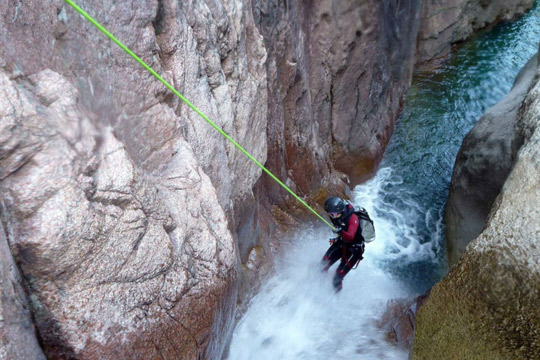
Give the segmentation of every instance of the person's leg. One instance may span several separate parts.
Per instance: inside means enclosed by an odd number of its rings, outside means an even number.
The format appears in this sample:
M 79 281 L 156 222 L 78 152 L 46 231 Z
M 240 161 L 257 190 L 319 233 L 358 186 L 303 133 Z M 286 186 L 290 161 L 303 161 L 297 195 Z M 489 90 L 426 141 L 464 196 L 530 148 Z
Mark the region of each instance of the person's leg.
M 333 283 L 334 289 L 338 292 L 342 290 L 342 282 L 345 275 L 342 270 L 340 265 L 340 267 L 336 270 L 336 272 L 333 279 Z
M 340 242 L 336 242 L 332 244 L 323 257 L 321 263 L 322 267 L 322 271 L 327 271 L 335 262 L 341 258 L 342 254 L 342 246 Z
M 339 292 L 342 288 L 342 282 L 347 273 L 355 266 L 358 261 L 362 259 L 363 250 L 363 246 L 353 246 L 355 247 L 348 248 L 345 255 L 336 271 L 333 281 L 334 288 Z

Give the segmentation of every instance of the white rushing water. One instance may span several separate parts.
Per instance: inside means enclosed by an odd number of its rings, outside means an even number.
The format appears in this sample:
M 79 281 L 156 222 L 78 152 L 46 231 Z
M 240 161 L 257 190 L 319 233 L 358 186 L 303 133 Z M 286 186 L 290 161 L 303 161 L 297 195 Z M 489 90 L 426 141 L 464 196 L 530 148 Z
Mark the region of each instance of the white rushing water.
M 337 263 L 326 273 L 321 273 L 319 263 L 329 245 L 327 240 L 333 235 L 327 227 L 296 232 L 305 236 L 295 239 L 291 247 L 275 265 L 275 271 L 252 300 L 248 309 L 235 329 L 230 347 L 229 360 L 270 359 L 407 359 L 408 353 L 388 343 L 377 324 L 389 300 L 413 295 L 406 287 L 384 270 L 389 261 L 408 262 L 434 258 L 431 243 L 420 244 L 410 217 L 425 216 L 419 206 L 402 194 L 401 198 L 409 209 L 405 211 L 395 211 L 395 205 L 386 203 L 381 193 L 384 186 L 390 184 L 399 185 L 400 179 L 393 177 L 390 167 L 380 170 L 373 180 L 355 189 L 354 203 L 366 208 L 375 222 L 377 237 L 375 241 L 366 245 L 364 257 L 357 269 L 351 271 L 345 278 L 342 291 L 335 295 L 332 285 L 332 279 Z

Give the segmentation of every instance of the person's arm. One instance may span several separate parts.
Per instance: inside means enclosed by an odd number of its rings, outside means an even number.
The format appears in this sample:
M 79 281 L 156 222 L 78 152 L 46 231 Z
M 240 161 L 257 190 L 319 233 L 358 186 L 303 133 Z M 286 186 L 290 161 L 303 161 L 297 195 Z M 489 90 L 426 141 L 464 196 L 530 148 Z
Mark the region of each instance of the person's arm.
M 345 242 L 349 243 L 353 242 L 357 231 L 359 226 L 359 222 L 358 218 L 356 214 L 354 214 L 350 217 L 348 229 L 347 231 L 341 231 L 340 236 L 341 234 L 341 236 Z

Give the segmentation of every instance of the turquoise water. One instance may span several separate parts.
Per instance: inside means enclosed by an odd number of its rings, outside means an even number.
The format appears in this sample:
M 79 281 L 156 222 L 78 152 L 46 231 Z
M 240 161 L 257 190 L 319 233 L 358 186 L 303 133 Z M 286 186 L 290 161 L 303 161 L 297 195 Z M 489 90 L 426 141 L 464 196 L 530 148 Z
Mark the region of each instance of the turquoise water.
M 392 174 L 386 184 L 382 185 L 381 202 L 408 214 L 405 229 L 415 229 L 413 235 L 420 244 L 431 244 L 431 255 L 411 262 L 409 258 L 388 260 L 384 267 L 406 281 L 419 292 L 427 290 L 447 272 L 445 257 L 443 214 L 455 159 L 462 141 L 466 134 L 487 109 L 503 98 L 510 90 L 519 71 L 537 51 L 540 38 L 540 8 L 537 1 L 534 7 L 528 14 L 514 22 L 499 25 L 490 30 L 479 33 L 459 47 L 443 67 L 435 73 L 419 73 L 415 75 L 395 131 L 380 168 L 390 168 Z M 403 237 L 405 243 L 412 240 L 404 232 Z M 389 253 L 397 250 L 389 248 Z

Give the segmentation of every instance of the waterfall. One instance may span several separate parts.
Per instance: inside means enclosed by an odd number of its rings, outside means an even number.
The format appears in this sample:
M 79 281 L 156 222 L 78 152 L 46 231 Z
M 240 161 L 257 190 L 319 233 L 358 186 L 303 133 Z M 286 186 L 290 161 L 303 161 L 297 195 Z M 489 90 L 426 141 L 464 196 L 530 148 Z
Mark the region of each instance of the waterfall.
M 320 261 L 329 245 L 327 240 L 333 235 L 328 228 L 304 229 L 304 236 L 295 240 L 283 257 L 277 260 L 274 273 L 250 303 L 249 309 L 237 326 L 230 348 L 230 359 L 327 359 L 331 358 L 364 359 L 407 359 L 407 354 L 404 350 L 389 346 L 377 324 L 388 300 L 414 295 L 386 270 L 389 259 L 406 263 L 411 262 L 435 259 L 431 244 L 421 244 L 410 219 L 412 211 L 420 214 L 420 206 L 410 199 L 404 201 L 411 207 L 409 212 L 397 212 L 380 193 L 386 186 L 399 184 L 399 178 L 393 177 L 391 168 L 384 168 L 379 171 L 376 177 L 367 183 L 356 188 L 354 201 L 367 209 L 376 224 L 377 239 L 367 245 L 364 257 L 357 269 L 351 271 L 345 278 L 343 290 L 336 294 L 331 282 L 337 263 L 326 273 L 321 272 Z

